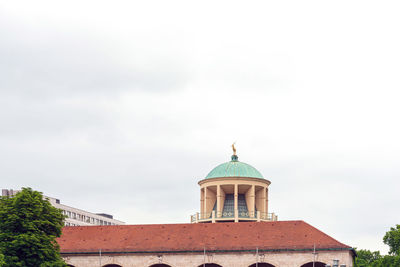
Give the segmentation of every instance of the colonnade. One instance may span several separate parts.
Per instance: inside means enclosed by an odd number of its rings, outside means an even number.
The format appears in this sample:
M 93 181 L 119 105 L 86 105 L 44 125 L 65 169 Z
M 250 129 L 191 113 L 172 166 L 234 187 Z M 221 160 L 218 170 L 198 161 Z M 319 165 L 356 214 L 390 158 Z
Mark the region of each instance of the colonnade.
M 202 181 L 200 192 L 200 209 L 199 220 L 210 219 L 218 221 L 242 221 L 267 220 L 271 220 L 271 216 L 268 216 L 268 186 L 270 182 L 264 179 L 250 178 L 219 178 L 221 179 L 205 180 Z M 240 199 L 244 199 L 247 212 L 240 211 L 239 202 Z M 233 207 L 229 207 L 232 203 L 224 203 L 231 200 L 233 196 Z M 229 211 L 224 210 L 224 206 L 228 206 Z

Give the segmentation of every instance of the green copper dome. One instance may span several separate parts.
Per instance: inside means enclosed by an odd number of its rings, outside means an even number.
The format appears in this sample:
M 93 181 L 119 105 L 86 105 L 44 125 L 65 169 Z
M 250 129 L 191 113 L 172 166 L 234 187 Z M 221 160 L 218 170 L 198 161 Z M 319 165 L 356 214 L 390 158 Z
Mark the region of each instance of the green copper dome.
M 245 163 L 241 162 L 238 161 L 238 157 L 234 154 L 231 161 L 221 164 L 216 167 L 207 175 L 205 179 L 211 178 L 228 177 L 244 177 L 259 178 L 263 179 L 263 177 L 261 173 L 256 169 L 250 165 Z

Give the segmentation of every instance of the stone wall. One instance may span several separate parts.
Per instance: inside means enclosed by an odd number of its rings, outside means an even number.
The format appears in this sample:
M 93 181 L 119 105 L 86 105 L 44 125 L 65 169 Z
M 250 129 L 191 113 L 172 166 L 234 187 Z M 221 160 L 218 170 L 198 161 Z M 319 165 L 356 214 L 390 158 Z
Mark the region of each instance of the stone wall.
M 247 267 L 257 262 L 257 253 L 206 253 L 206 256 L 202 253 L 179 253 L 175 254 L 171 253 L 161 254 L 134 254 L 116 255 L 74 256 L 68 256 L 64 257 L 67 263 L 75 267 L 95 267 L 104 266 L 108 264 L 116 264 L 125 267 L 148 267 L 155 264 L 161 263 L 169 265 L 172 267 L 196 267 L 200 266 L 204 263 L 214 263 L 226 267 Z M 310 252 L 270 252 L 266 253 L 262 252 L 258 254 L 258 262 L 265 262 L 273 265 L 276 267 L 301 267 L 302 265 L 313 261 L 314 255 Z M 353 259 L 351 251 L 318 251 L 315 257 L 315 261 L 322 262 L 326 264 L 332 265 L 333 260 L 339 260 L 339 266 L 344 264 L 348 267 L 353 267 Z

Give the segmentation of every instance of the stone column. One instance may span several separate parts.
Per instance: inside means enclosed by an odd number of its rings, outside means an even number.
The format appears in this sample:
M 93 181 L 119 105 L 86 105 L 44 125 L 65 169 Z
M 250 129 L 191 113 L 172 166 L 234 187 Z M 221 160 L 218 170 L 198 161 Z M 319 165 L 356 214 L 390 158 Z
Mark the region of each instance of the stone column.
M 250 217 L 254 217 L 253 218 L 256 216 L 255 213 L 255 185 L 252 185 L 250 189 L 251 190 L 250 192 L 249 201 L 249 205 L 248 209 Z
M 262 197 L 263 198 L 262 203 L 263 203 L 262 212 L 266 213 L 267 211 L 267 188 L 265 187 L 261 190 L 263 190 Z
M 238 219 L 239 216 L 238 211 L 238 184 L 235 184 L 234 187 L 234 214 L 235 222 L 236 222 L 240 221 Z
M 204 210 L 202 216 L 203 219 L 209 217 L 207 216 L 208 204 L 208 198 L 207 194 L 208 188 L 206 187 L 204 187 Z
M 217 218 L 221 217 L 222 209 L 222 199 L 221 186 L 219 185 L 217 185 L 217 209 L 216 216 Z
M 265 203 L 266 207 L 265 212 L 268 213 L 268 188 L 265 189 L 266 195 L 266 205 Z
M 203 188 L 201 188 L 200 193 L 200 218 L 202 218 L 202 215 L 205 211 L 205 189 Z

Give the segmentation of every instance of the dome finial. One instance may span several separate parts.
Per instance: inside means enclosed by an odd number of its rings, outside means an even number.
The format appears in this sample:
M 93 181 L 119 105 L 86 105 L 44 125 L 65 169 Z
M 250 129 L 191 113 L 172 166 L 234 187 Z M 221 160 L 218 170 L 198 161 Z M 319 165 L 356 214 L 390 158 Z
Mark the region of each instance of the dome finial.
M 232 161 L 238 161 L 238 157 L 236 153 L 235 143 L 236 143 L 235 141 L 232 145 L 233 154 L 231 158 Z

